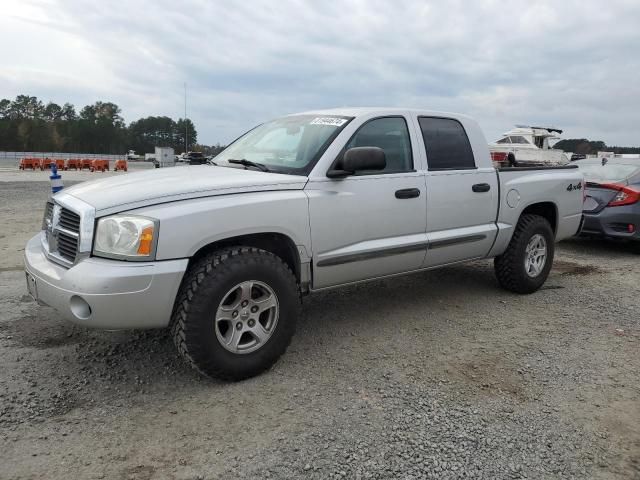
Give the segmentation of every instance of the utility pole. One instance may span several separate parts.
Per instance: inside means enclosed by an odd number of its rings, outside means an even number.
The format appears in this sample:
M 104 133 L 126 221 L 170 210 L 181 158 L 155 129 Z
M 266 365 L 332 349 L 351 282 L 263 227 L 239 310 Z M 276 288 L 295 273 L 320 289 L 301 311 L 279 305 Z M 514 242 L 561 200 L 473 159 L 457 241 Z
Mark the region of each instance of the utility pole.
M 184 82 L 184 108 L 185 130 L 185 154 L 187 153 L 188 149 L 188 133 L 187 112 L 187 91 L 186 82 Z

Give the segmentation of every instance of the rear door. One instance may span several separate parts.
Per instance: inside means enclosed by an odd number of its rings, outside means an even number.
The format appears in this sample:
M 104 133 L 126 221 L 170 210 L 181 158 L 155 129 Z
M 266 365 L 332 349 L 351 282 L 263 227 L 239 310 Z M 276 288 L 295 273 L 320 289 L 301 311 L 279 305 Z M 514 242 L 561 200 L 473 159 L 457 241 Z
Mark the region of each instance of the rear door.
M 389 116 L 370 119 L 360 127 L 346 144 L 345 148 L 370 146 L 379 147 L 385 151 L 387 165 L 383 171 L 359 172 L 355 175 L 340 179 L 323 178 L 309 181 L 304 190 L 308 194 L 313 253 L 313 288 L 317 289 L 414 270 L 421 268 L 426 253 L 426 208 L 424 171 L 415 163 L 414 155 L 419 139 L 413 130 L 411 135 L 405 116 Z
M 426 173 L 427 193 L 426 197 L 427 217 L 427 234 L 428 248 L 424 266 L 428 267 L 486 256 L 490 250 L 497 232 L 496 222 L 499 194 L 499 186 L 496 172 L 493 167 L 478 168 L 465 128 L 457 119 L 449 118 L 423 116 L 418 118 L 428 169 Z

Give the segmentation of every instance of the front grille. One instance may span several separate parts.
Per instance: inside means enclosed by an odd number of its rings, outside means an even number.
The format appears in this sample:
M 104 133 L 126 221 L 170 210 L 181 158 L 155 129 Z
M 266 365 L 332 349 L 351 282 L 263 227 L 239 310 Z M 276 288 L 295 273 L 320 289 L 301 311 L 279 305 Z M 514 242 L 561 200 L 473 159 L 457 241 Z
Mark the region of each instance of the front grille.
M 74 212 L 71 211 L 65 208 L 62 208 L 60 213 L 59 224 L 60 227 L 75 233 L 79 233 L 80 229 L 80 216 Z
M 47 202 L 45 210 L 45 218 L 47 219 L 51 219 L 53 216 L 54 204 L 51 202 Z
M 75 262 L 77 253 L 78 239 L 63 233 L 59 233 L 57 238 L 58 242 L 58 253 L 64 258 L 72 262 Z
M 77 261 L 80 242 L 80 234 L 81 218 L 79 214 L 67 208 L 51 202 L 47 202 L 45 209 L 44 223 L 43 227 L 46 239 L 45 248 L 50 259 L 69 267 Z

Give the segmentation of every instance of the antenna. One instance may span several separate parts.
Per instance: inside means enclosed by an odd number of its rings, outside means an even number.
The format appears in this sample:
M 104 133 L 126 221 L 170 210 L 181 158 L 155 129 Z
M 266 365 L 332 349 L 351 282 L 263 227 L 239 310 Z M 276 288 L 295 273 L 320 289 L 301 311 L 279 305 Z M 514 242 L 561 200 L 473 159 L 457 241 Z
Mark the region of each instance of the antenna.
M 187 112 L 187 89 L 186 82 L 184 82 L 184 107 L 185 129 L 185 154 L 187 153 L 188 149 L 188 133 Z

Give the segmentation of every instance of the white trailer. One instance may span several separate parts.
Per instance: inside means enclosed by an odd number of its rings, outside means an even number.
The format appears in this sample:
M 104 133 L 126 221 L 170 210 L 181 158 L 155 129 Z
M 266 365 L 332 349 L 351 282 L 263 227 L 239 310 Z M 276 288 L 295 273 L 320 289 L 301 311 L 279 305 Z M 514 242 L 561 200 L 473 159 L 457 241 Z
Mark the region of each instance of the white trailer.
M 175 166 L 175 160 L 174 149 L 169 147 L 155 147 L 155 161 L 157 167 L 170 167 Z

